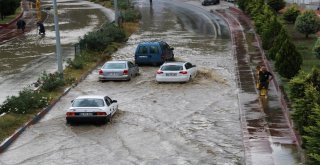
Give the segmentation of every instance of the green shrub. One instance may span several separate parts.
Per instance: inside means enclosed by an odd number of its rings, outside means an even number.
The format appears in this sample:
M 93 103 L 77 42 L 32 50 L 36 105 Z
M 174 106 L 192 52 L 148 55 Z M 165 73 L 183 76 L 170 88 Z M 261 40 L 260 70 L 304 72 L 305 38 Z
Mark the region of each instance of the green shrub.
M 14 113 L 21 114 L 30 113 L 34 110 L 38 108 L 42 108 L 48 105 L 48 98 L 39 93 L 29 89 L 25 89 L 21 91 L 20 91 L 18 96 L 12 96 L 8 97 L 0 107 L 0 114 L 5 112 L 6 113 Z
M 306 81 L 307 74 L 305 72 L 301 71 L 298 75 L 291 79 L 288 84 L 289 88 L 289 95 L 290 99 L 294 101 L 296 98 L 300 98 L 304 97 L 304 93 L 306 85 L 307 84 Z
M 295 46 L 292 42 L 287 39 L 283 42 L 279 51 L 277 52 L 275 60 L 275 67 L 280 75 L 283 77 L 290 79 L 291 78 L 298 74 L 302 64 L 302 57 L 300 53 L 297 50 Z
M 318 105 L 320 97 L 319 92 L 317 92 L 315 88 L 311 85 L 310 84 L 306 86 L 304 93 L 304 97 L 299 98 L 295 99 L 294 103 L 293 104 L 294 111 L 293 116 L 292 114 L 295 124 L 295 125 L 301 134 L 301 135 L 305 135 L 305 132 L 304 127 L 306 127 L 314 125 L 316 122 L 312 117 L 313 113 L 315 113 L 311 110 L 317 105 Z
M 102 51 L 112 42 L 121 42 L 125 41 L 125 37 L 126 38 L 124 30 L 114 24 L 104 24 L 102 27 L 102 28 L 97 31 L 86 34 L 82 40 L 81 38 L 79 42 L 81 47 L 82 48 L 83 48 L 94 51 Z
M 297 17 L 299 16 L 300 12 L 298 8 L 296 7 L 298 6 L 292 6 L 290 7 L 284 12 L 283 16 L 284 20 L 285 20 L 290 23 L 294 23 Z
M 279 35 L 280 31 L 282 28 L 282 24 L 278 21 L 276 16 L 272 16 L 269 22 L 267 23 L 263 26 L 263 30 L 261 35 L 262 45 L 263 49 L 268 50 L 272 47 L 273 43 L 274 42 L 276 37 Z
M 319 37 L 314 45 L 313 50 L 313 52 L 318 59 L 320 59 L 320 40 Z
M 84 65 L 84 60 L 80 58 L 76 58 L 72 60 L 71 58 L 68 58 L 66 62 L 67 62 L 67 67 L 73 69 L 83 69 Z
M 105 49 L 112 41 L 112 38 L 109 37 L 104 35 L 99 31 L 95 32 L 90 32 L 84 36 L 84 38 L 80 40 L 80 43 L 81 47 L 84 47 L 89 50 L 96 51 L 101 51 Z
M 295 22 L 295 29 L 299 32 L 305 35 L 307 39 L 310 34 L 316 34 L 314 33 L 318 32 L 320 25 L 320 19 L 315 13 L 313 10 L 308 10 L 298 16 Z
M 41 85 L 41 89 L 45 91 L 50 92 L 55 90 L 61 87 L 65 84 L 63 77 L 64 76 L 60 73 L 56 72 L 52 74 L 52 73 L 47 74 L 46 72 L 43 72 L 39 80 Z
M 309 164 L 315 164 L 313 165 L 320 164 L 320 123 L 320 106 L 318 105 L 316 105 L 312 110 L 313 112 L 311 119 L 312 118 L 316 120 L 316 123 L 313 125 L 306 127 L 305 128 L 306 135 L 304 136 L 303 136 L 307 150 L 307 154 L 309 158 Z
M 131 9 L 127 10 L 122 12 L 123 21 L 128 22 L 134 22 L 140 19 L 141 19 L 141 15 L 138 11 Z

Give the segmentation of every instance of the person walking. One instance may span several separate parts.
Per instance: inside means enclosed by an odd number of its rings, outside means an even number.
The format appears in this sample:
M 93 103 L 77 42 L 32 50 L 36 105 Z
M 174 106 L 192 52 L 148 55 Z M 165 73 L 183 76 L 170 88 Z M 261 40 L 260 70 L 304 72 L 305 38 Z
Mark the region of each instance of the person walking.
M 37 26 L 39 27 L 39 35 L 45 35 L 45 29 L 43 23 L 39 22 L 37 22 Z
M 259 86 L 260 94 L 261 96 L 261 89 L 263 89 L 263 87 L 266 91 L 265 96 L 267 99 L 268 92 L 269 82 L 273 79 L 273 75 L 268 71 L 267 70 L 265 66 L 263 66 L 262 65 L 261 70 L 259 73 L 259 79 L 260 87 Z
M 16 24 L 17 25 L 17 29 L 21 29 L 23 33 L 25 30 L 25 28 L 26 24 L 24 20 L 20 19 L 19 19 Z

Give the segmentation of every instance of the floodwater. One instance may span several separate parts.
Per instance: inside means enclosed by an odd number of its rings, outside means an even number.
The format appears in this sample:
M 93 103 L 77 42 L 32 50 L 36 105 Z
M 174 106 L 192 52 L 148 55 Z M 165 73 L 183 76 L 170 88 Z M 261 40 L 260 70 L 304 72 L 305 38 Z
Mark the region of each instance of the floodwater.
M 173 47 L 176 60 L 186 60 L 198 66 L 199 74 L 192 82 L 182 84 L 178 83 L 160 84 L 155 83 L 155 74 L 157 67 L 146 66 L 140 67 L 140 75 L 128 82 L 106 82 L 102 83 L 97 81 L 98 69 L 89 75 L 84 81 L 74 88 L 37 124 L 32 126 L 23 133 L 16 142 L 11 145 L 7 151 L 0 156 L 0 162 L 8 164 L 121 164 L 243 164 L 244 158 L 241 128 L 239 118 L 234 62 L 231 52 L 231 43 L 229 33 L 225 23 L 215 16 L 196 7 L 189 5 L 172 1 L 154 1 L 151 8 L 148 1 L 136 1 L 135 5 L 141 12 L 143 17 L 140 30 L 130 37 L 126 46 L 120 49 L 113 55 L 113 59 L 124 59 L 133 60 L 134 49 L 140 41 L 163 40 Z M 78 96 L 87 94 L 94 95 L 107 95 L 114 99 L 118 100 L 120 110 L 116 114 L 111 123 L 101 126 L 89 125 L 79 125 L 71 126 L 65 124 L 65 111 L 70 105 L 70 101 Z
M 22 89 L 30 85 L 37 80 L 43 71 L 49 72 L 53 72 L 57 70 L 55 50 L 55 37 L 53 13 L 53 9 L 49 10 L 44 10 L 42 11 L 47 12 L 48 16 L 44 23 L 47 35 L 43 36 L 38 35 L 36 24 L 32 31 L 11 40 L 0 45 L 0 95 L 0 104 L 5 100 L 6 96 L 15 95 Z M 111 10 L 103 8 L 100 6 L 84 1 L 59 0 L 58 7 L 59 27 L 60 31 L 62 54 L 63 59 L 72 58 L 74 55 L 74 44 L 78 42 L 80 37 L 81 37 L 88 32 L 100 27 L 100 25 L 113 19 L 113 14 Z M 52 0 L 42 0 L 41 2 L 42 8 L 52 6 Z
M 237 74 L 237 63 L 232 53 L 233 48 L 227 24 L 214 14 L 200 8 L 199 1 L 185 3 L 174 1 L 153 1 L 151 6 L 147 0 L 134 1 L 136 8 L 140 10 L 142 15 L 141 28 L 129 38 L 127 44 L 112 55 L 112 59 L 133 60 L 134 51 L 138 43 L 144 41 L 163 40 L 173 47 L 176 60 L 183 61 L 189 61 L 198 66 L 198 76 L 189 83 L 179 83 L 157 84 L 154 77 L 158 67 L 144 66 L 140 67 L 140 75 L 129 81 L 118 81 L 98 82 L 98 69 L 94 70 L 88 77 L 59 101 L 45 117 L 38 123 L 28 128 L 5 152 L 0 155 L 0 164 L 10 165 L 15 164 L 132 164 L 158 165 L 167 164 L 191 165 L 198 164 L 204 165 L 221 164 L 273 164 L 278 161 L 282 164 L 297 162 L 292 157 L 290 147 L 286 148 L 279 138 L 275 143 L 269 143 L 276 138 L 277 133 L 273 133 L 274 137 L 268 135 L 260 137 L 270 137 L 269 141 L 265 146 L 254 142 L 260 130 L 248 133 L 249 143 L 244 144 L 244 133 L 248 127 L 242 128 L 243 124 L 250 126 L 255 130 L 258 125 L 253 124 L 256 119 L 263 122 L 273 122 L 277 120 L 266 120 L 264 115 L 272 116 L 271 111 L 264 113 L 261 109 L 271 109 L 272 102 L 266 107 L 258 107 L 255 112 L 248 105 L 241 105 L 239 100 L 243 103 L 257 102 L 255 91 L 247 91 L 243 89 L 239 91 L 236 78 Z M 82 125 L 67 125 L 65 119 L 65 111 L 70 105 L 70 101 L 80 95 L 107 95 L 118 101 L 119 109 L 110 123 L 103 125 L 86 124 Z M 240 108 L 246 108 L 244 112 L 248 112 L 245 117 L 248 123 L 241 123 Z M 251 158 L 247 162 L 246 147 L 251 147 Z M 274 128 L 269 124 L 270 132 L 281 131 Z M 277 160 L 263 159 L 264 155 Z M 239 42 L 244 42 L 243 38 L 239 38 Z M 261 162 L 261 160 L 268 160 L 268 162 Z M 239 99 L 239 93 L 243 98 Z M 245 86 L 249 87 L 249 82 Z M 198 5 L 189 5 L 193 3 Z M 250 67 L 246 70 L 250 71 Z M 284 153 L 288 155 L 280 155 Z

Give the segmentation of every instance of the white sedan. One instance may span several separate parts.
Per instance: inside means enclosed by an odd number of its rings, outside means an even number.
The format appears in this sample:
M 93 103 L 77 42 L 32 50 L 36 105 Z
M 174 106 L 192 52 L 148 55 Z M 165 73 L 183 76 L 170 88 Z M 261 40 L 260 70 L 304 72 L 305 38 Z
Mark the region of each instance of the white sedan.
M 185 82 L 189 81 L 196 76 L 197 72 L 197 70 L 196 65 L 193 65 L 189 62 L 167 62 L 160 66 L 160 67 L 156 74 L 156 81 L 160 83 L 161 82 Z
M 91 96 L 87 95 L 89 96 L 80 96 L 75 99 L 70 102 L 72 102 L 72 106 L 67 110 L 66 115 L 66 119 L 67 123 L 80 122 L 88 122 L 105 123 L 111 120 L 112 117 L 118 109 L 118 105 L 117 100 L 113 100 L 107 96 Z

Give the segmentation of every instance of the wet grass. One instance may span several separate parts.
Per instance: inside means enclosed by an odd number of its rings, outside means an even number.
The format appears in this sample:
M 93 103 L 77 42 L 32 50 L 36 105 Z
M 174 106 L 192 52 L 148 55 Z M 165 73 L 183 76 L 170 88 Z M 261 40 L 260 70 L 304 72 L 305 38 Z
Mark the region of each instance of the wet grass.
M 0 142 L 4 140 L 8 137 L 15 132 L 15 130 L 22 126 L 25 123 L 29 120 L 30 120 L 33 115 L 29 114 L 30 115 L 9 114 L 3 115 L 5 116 L 0 117 Z
M 320 67 L 320 59 L 317 59 L 314 54 L 313 55 L 312 49 L 317 39 L 317 36 L 315 35 L 310 35 L 309 38 L 305 38 L 305 35 L 304 35 L 300 33 L 295 30 L 293 25 L 291 24 L 287 24 L 289 25 L 286 25 L 289 36 L 291 36 L 291 38 L 293 42 L 302 56 L 303 60 L 303 64 L 301 69 L 306 72 L 310 72 L 313 67 Z

